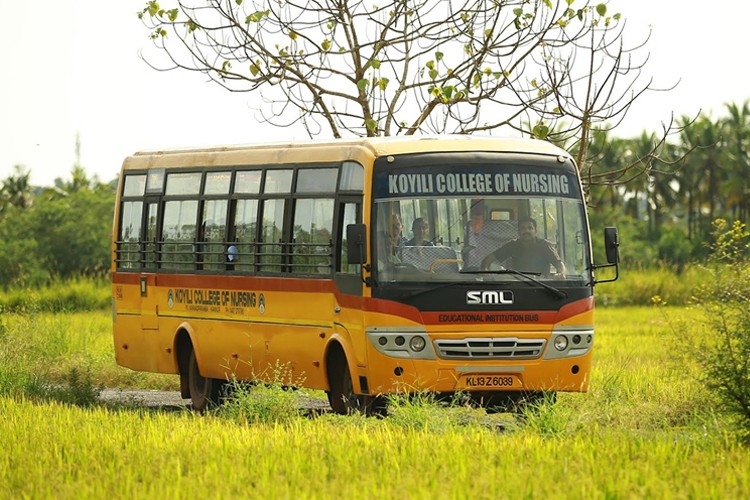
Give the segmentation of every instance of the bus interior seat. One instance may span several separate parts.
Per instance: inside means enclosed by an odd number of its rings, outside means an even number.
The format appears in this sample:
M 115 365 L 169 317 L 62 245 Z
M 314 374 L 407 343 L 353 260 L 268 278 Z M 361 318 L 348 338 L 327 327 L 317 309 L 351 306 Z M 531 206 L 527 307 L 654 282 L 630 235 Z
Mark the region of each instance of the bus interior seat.
M 440 273 L 459 272 L 459 264 L 457 254 L 453 248 L 445 246 L 407 246 L 400 248 L 400 257 L 402 262 L 413 265 L 421 270 Z
M 479 233 L 474 233 L 471 229 L 471 223 L 467 224 L 466 229 L 465 247 L 462 252 L 465 269 L 479 269 L 482 261 L 486 256 L 500 248 L 517 237 L 518 233 L 518 224 L 516 220 L 485 220 Z

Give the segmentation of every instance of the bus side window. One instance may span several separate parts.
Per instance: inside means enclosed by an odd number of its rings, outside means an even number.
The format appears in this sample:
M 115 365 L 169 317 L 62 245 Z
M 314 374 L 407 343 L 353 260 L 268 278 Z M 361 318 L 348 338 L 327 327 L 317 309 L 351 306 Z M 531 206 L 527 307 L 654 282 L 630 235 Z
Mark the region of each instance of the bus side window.
M 164 221 L 162 231 L 163 250 L 163 267 L 167 269 L 186 270 L 194 270 L 196 264 L 195 251 L 197 210 L 198 200 L 177 200 L 165 202 Z
M 203 207 L 202 238 L 204 243 L 201 250 L 201 255 L 203 263 L 203 268 L 207 270 L 223 270 L 225 261 L 224 252 L 225 224 L 228 202 L 222 198 L 221 200 L 206 200 Z
M 347 274 L 360 274 L 359 266 L 355 264 L 348 264 L 347 251 L 347 242 L 346 229 L 348 225 L 357 223 L 359 221 L 358 212 L 358 205 L 355 203 L 348 202 L 341 205 L 341 222 L 338 228 L 338 241 L 340 245 L 339 250 L 337 271 Z
M 256 234 L 258 210 L 258 199 L 240 199 L 236 201 L 233 225 L 233 236 L 234 240 L 233 244 L 237 250 L 237 260 L 233 269 L 240 271 L 255 271 L 256 249 Z
M 331 275 L 333 263 L 332 246 L 334 199 L 305 198 L 296 200 L 294 221 L 293 250 L 293 259 L 291 265 L 292 272 L 299 274 L 316 274 Z

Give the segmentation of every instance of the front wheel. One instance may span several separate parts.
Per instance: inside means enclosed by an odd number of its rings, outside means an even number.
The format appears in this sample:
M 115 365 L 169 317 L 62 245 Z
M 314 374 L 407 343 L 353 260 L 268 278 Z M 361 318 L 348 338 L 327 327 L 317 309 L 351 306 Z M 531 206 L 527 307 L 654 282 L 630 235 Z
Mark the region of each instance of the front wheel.
M 199 368 L 195 354 L 195 351 L 191 348 L 188 365 L 188 387 L 194 411 L 202 412 L 211 407 L 217 406 L 220 400 L 222 389 L 225 384 L 222 380 L 206 377 L 200 374 Z
M 347 364 L 345 363 L 339 363 L 329 382 L 330 390 L 327 394 L 330 406 L 335 413 L 343 415 L 351 414 L 360 410 L 361 406 L 359 398 L 354 392 L 352 380 Z
M 356 413 L 362 413 L 369 416 L 385 416 L 387 413 L 387 400 L 382 396 L 373 396 L 357 395 L 354 390 L 352 379 L 347 365 L 345 361 L 339 363 L 333 373 L 329 382 L 330 389 L 327 393 L 329 403 L 334 413 L 342 415 L 348 415 Z

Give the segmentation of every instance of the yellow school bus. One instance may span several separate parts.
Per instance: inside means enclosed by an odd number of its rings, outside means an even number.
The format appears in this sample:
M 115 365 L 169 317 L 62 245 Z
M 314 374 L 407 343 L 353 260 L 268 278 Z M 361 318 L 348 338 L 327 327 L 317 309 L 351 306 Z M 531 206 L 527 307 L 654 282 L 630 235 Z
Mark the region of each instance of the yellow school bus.
M 617 229 L 605 228 L 607 264 L 593 264 L 585 202 L 576 166 L 568 153 L 544 141 L 464 136 L 428 137 L 369 138 L 139 152 L 125 159 L 119 181 L 112 244 L 114 344 L 117 363 L 132 370 L 179 374 L 182 395 L 199 411 L 219 402 L 227 379 L 271 381 L 281 365 L 303 386 L 327 392 L 333 412 L 382 411 L 383 395 L 399 392 L 429 391 L 443 396 L 462 392 L 488 408 L 551 391 L 587 391 L 594 340 L 594 270 L 607 266 L 618 268 Z

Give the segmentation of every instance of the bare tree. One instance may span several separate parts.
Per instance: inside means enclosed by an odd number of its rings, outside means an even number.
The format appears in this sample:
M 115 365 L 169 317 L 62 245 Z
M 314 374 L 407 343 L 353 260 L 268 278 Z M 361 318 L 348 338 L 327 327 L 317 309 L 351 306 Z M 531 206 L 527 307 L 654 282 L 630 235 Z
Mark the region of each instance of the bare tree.
M 587 164 L 588 146 L 593 131 L 616 127 L 638 95 L 653 89 L 651 80 L 641 83 L 643 66 L 649 55 L 636 59 L 647 39 L 633 47 L 625 47 L 623 37 L 625 23 L 619 14 L 609 14 L 608 4 L 574 0 L 389 0 L 378 6 L 373 0 L 174 0 L 173 6 L 163 7 L 151 0 L 139 15 L 150 32 L 157 51 L 145 57 L 149 64 L 159 70 L 183 69 L 203 73 L 220 85 L 234 92 L 261 92 L 260 119 L 283 127 L 301 121 L 310 136 L 380 135 L 490 132 L 502 129 L 566 144 L 576 150 L 581 169 Z M 655 144 L 660 145 L 671 130 L 671 123 Z

